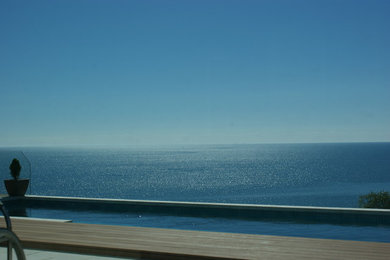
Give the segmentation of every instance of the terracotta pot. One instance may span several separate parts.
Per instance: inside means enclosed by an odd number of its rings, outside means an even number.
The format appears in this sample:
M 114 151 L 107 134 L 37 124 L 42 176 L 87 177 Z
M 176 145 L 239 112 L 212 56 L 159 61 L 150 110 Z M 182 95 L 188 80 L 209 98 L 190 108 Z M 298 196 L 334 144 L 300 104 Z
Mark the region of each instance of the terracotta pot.
M 6 187 L 7 193 L 8 191 L 9 196 L 24 196 L 27 190 L 29 183 L 30 180 L 28 179 L 20 179 L 16 180 L 14 179 L 10 179 L 8 180 L 4 180 L 4 183 Z

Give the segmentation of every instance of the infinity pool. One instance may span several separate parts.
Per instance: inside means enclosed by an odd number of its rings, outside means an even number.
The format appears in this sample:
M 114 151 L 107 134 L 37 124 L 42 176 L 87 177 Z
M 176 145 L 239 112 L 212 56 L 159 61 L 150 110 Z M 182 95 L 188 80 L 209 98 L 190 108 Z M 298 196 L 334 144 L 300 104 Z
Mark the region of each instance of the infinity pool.
M 205 204 L 205 208 L 194 208 L 188 203 L 176 205 L 174 210 L 162 202 L 138 205 L 130 205 L 121 203 L 115 204 L 96 201 L 92 203 L 87 200 L 78 201 L 61 199 L 57 201 L 53 199 L 48 201 L 36 199 L 20 201 L 6 201 L 6 207 L 11 215 L 23 215 L 28 217 L 71 220 L 80 223 L 138 226 L 143 227 L 166 228 L 189 230 L 224 232 L 266 235 L 291 236 L 332 239 L 384 242 L 390 242 L 389 212 L 384 212 L 376 221 L 368 223 L 364 215 L 355 214 L 351 217 L 347 215 L 335 219 L 335 214 L 324 213 L 313 215 L 312 213 L 304 215 L 290 207 L 286 208 L 290 214 L 286 215 L 284 208 L 276 207 L 276 213 L 268 214 L 273 208 L 253 214 L 246 214 L 248 209 L 236 207 L 232 215 L 229 206 L 219 206 L 215 208 Z

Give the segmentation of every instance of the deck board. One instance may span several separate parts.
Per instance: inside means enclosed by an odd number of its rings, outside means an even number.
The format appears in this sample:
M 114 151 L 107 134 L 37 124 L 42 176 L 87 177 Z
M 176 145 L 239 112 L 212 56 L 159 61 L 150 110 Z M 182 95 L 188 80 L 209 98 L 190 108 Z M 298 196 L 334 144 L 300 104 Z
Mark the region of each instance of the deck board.
M 20 238 L 24 248 L 48 250 L 111 256 L 151 259 L 315 259 L 389 259 L 390 253 L 390 243 L 359 242 L 354 241 L 290 237 L 210 232 L 120 226 L 116 226 L 29 220 L 30 219 L 12 219 L 13 229 Z

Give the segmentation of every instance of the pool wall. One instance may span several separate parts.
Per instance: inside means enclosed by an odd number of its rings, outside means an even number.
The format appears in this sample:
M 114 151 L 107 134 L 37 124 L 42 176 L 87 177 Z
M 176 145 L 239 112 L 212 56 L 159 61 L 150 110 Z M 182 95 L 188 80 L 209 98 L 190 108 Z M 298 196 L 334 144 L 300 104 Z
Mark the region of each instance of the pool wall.
M 1 199 L 11 215 L 24 215 L 28 208 L 50 209 L 83 211 L 106 212 L 115 212 L 122 213 L 129 212 L 143 214 L 147 213 L 161 215 L 201 217 L 212 217 L 267 221 L 277 221 L 284 222 L 328 224 L 370 226 L 390 226 L 390 210 L 382 209 L 342 208 L 320 207 L 296 206 L 263 205 L 241 204 L 212 203 L 190 202 L 162 201 L 134 200 L 110 199 L 68 197 L 44 196 L 38 196 L 31 195 L 23 197 L 6 197 Z

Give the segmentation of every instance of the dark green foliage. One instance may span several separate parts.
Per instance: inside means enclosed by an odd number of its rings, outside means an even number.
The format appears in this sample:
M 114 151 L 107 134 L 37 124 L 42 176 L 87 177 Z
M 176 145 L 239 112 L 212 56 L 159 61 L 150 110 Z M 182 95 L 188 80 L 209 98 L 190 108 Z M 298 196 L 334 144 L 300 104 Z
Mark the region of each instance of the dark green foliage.
M 390 209 L 390 196 L 389 192 L 382 191 L 377 193 L 373 192 L 370 193 L 366 195 L 360 196 L 359 201 L 359 206 L 365 208 L 375 208 L 386 209 Z
M 18 179 L 20 174 L 21 168 L 22 168 L 18 159 L 14 158 L 11 163 L 9 167 L 9 168 L 11 172 L 11 176 L 16 180 Z

